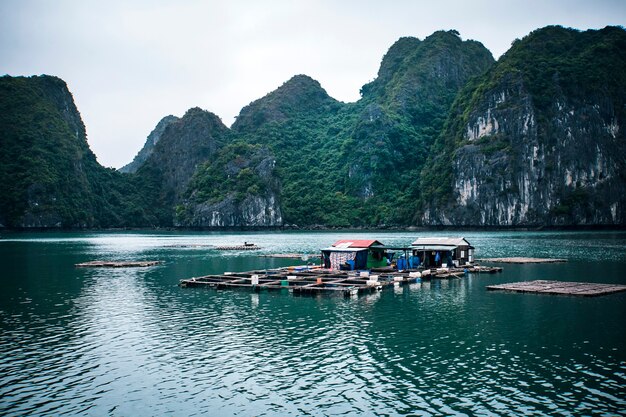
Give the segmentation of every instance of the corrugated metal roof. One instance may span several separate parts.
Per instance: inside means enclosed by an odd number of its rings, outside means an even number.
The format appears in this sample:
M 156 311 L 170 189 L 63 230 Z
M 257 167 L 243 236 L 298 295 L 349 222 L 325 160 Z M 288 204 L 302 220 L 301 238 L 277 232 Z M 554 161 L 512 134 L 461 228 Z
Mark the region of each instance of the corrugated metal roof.
M 372 246 L 382 246 L 382 243 L 376 240 L 350 240 L 346 239 L 344 240 L 340 240 L 336 242 L 332 245 L 333 247 L 348 248 L 368 248 Z
M 355 248 L 335 247 L 329 247 L 327 248 L 321 249 L 321 251 L 342 252 L 358 252 L 367 250 L 367 248 Z
M 423 238 L 417 238 L 412 244 L 412 246 L 439 245 L 452 246 L 471 246 L 469 242 L 465 238 L 461 237 L 425 237 Z

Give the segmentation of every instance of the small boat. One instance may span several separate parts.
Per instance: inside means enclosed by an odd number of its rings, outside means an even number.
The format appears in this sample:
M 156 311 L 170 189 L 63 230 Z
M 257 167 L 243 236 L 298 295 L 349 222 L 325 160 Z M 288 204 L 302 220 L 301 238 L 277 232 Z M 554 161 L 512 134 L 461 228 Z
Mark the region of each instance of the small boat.
M 244 244 L 242 245 L 229 245 L 217 246 L 216 249 L 219 250 L 259 250 L 262 248 L 253 243 L 244 242 Z

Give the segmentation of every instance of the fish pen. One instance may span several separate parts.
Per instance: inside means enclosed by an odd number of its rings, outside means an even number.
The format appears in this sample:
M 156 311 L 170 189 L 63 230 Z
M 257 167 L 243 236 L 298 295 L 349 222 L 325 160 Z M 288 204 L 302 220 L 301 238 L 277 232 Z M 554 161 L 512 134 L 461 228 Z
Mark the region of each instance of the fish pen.
M 227 273 L 220 275 L 210 275 L 181 280 L 180 287 L 203 287 L 219 289 L 234 288 L 246 288 L 257 291 L 264 290 L 287 290 L 292 291 L 294 295 L 302 295 L 324 293 L 333 293 L 347 296 L 351 295 L 368 293 L 380 290 L 387 285 L 402 284 L 420 281 L 422 277 L 421 273 L 395 273 L 376 274 L 334 271 L 318 269 L 302 270 L 277 269 L 273 270 L 252 271 L 235 273 Z
M 220 289 L 244 288 L 256 291 L 267 290 L 288 290 L 295 295 L 303 295 L 324 293 L 345 295 L 364 294 L 380 290 L 387 286 L 400 285 L 432 279 L 447 279 L 460 278 L 469 272 L 482 273 L 490 273 L 499 272 L 503 269 L 477 266 L 469 268 L 410 270 L 400 271 L 392 269 L 375 271 L 344 271 L 325 269 L 317 267 L 304 266 L 242 272 L 227 272 L 223 274 L 209 275 L 181 280 L 179 286 L 184 287 L 200 287 Z
M 487 290 L 494 291 L 557 295 L 563 295 L 589 297 L 611 294 L 626 291 L 626 285 L 580 282 L 571 282 L 548 280 L 535 280 L 531 281 L 527 281 L 487 286 Z

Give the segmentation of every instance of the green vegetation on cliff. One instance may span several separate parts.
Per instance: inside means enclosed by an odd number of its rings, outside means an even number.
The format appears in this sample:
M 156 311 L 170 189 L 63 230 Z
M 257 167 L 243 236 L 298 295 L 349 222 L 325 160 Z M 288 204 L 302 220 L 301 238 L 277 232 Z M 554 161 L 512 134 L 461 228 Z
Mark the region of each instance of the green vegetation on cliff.
M 624 133 L 621 127 L 626 119 L 626 31 L 618 26 L 582 32 L 558 26 L 551 26 L 534 31 L 514 44 L 484 76 L 470 80 L 456 98 L 441 134 L 432 148 L 431 157 L 422 172 L 423 201 L 431 212 L 446 213 L 447 220 L 459 224 L 459 217 L 464 217 L 463 224 L 499 223 L 498 216 L 489 219 L 490 202 L 499 206 L 500 215 L 508 211 L 509 223 L 544 224 L 619 223 L 624 204 L 618 201 L 626 182 Z M 473 190 L 460 199 L 459 183 L 471 186 Z M 458 201 L 473 201 L 472 205 L 459 209 Z M 480 167 L 471 164 L 481 160 Z M 483 211 L 482 220 L 477 211 Z
M 277 168 L 282 185 L 281 198 L 285 223 L 308 226 L 317 224 L 327 226 L 377 226 L 385 224 L 406 225 L 412 223 L 420 194 L 419 174 L 456 94 L 469 78 L 483 73 L 493 62 L 491 55 L 479 42 L 461 40 L 455 31 L 434 33 L 423 41 L 413 38 L 403 38 L 393 45 L 383 59 L 377 79 L 361 88 L 362 99 L 352 104 L 341 103 L 331 99 L 317 82 L 305 76 L 297 76 L 273 92 L 244 108 L 233 127 L 236 137 L 249 143 L 260 143 L 270 147 L 277 157 Z
M 196 170 L 187 189 L 187 199 L 192 201 L 214 203 L 221 201 L 231 193 L 235 193 L 237 199 L 242 200 L 247 195 L 258 195 L 267 191 L 268 184 L 264 180 L 264 173 L 259 172 L 259 166 L 269 157 L 273 159 L 272 155 L 264 148 L 259 145 L 251 145 L 243 143 L 232 143 L 221 149 L 216 159 L 206 162 Z
M 85 128 L 65 82 L 58 78 L 50 76 L 18 77 L 0 76 L 0 196 L 0 224 L 10 228 L 50 227 L 73 228 L 159 226 L 145 197 L 143 184 L 135 178 L 125 176 L 114 170 L 100 166 L 87 144 Z
M 188 110 L 182 118 L 169 121 L 149 155 L 134 175 L 128 177 L 142 186 L 144 195 L 148 204 L 149 211 L 160 226 L 172 226 L 174 218 L 174 208 L 179 204 L 189 182 L 198 166 L 215 157 L 220 149 L 227 141 L 228 129 L 215 114 L 198 108 L 193 108 Z
M 376 79 L 362 87 L 360 101 L 345 104 L 330 97 L 318 82 L 305 75 L 296 75 L 274 91 L 244 107 L 230 130 L 214 114 L 194 107 L 181 118 L 163 118 L 125 174 L 101 167 L 87 145 L 85 129 L 64 82 L 54 77 L 0 78 L 0 224 L 9 227 L 76 227 L 274 225 L 356 227 L 428 224 L 552 224 L 602 223 L 621 222 L 626 202 L 610 196 L 625 195 L 626 170 L 623 145 L 626 93 L 626 30 L 616 27 L 584 32 L 549 26 L 514 42 L 510 50 L 495 64 L 491 55 L 478 41 L 462 41 L 457 31 L 439 31 L 424 39 L 400 38 L 384 56 Z

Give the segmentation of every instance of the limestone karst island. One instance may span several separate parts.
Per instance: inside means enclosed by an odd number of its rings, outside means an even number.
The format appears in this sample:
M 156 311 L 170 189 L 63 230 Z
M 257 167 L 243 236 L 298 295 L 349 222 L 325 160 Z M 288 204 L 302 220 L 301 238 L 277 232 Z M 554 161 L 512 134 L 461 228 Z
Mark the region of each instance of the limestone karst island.
M 425 226 L 508 227 L 623 226 L 626 219 L 626 94 L 626 31 L 619 27 L 583 31 L 551 26 L 536 30 L 516 41 L 497 62 L 479 41 L 463 41 L 455 30 L 436 32 L 422 40 L 406 36 L 394 43 L 383 57 L 376 79 L 362 86 L 359 101 L 345 104 L 330 97 L 317 81 L 305 75 L 296 75 L 273 91 L 244 107 L 230 129 L 212 112 L 192 107 L 181 118 L 164 114 L 133 161 L 117 171 L 100 166 L 86 141 L 86 129 L 72 98 L 71 86 L 55 76 L 1 77 L 0 86 L 0 226 L 10 229 L 51 228 L 69 229 L 170 227 L 193 228 L 249 227 L 355 228 Z

